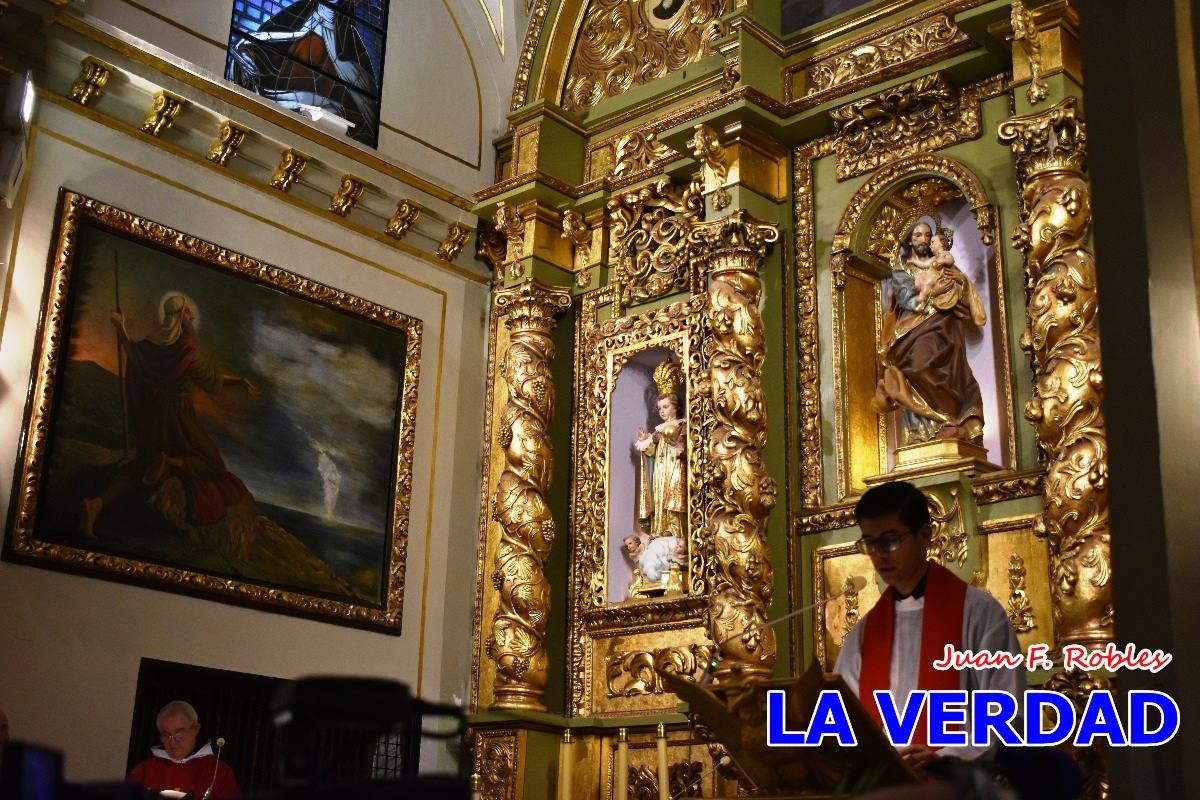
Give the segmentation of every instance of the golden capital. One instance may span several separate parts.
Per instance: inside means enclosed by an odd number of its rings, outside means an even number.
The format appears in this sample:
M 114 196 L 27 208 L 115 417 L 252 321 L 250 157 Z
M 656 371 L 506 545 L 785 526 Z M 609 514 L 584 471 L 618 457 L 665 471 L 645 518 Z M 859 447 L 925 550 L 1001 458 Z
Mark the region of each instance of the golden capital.
M 688 242 L 695 257 L 709 261 L 709 273 L 731 270 L 757 269 L 759 261 L 765 256 L 768 245 L 777 241 L 779 237 L 778 226 L 756 220 L 743 209 L 738 209 L 728 216 L 695 225 L 688 235 Z
M 496 308 L 505 312 L 505 324 L 511 332 L 526 331 L 548 334 L 554 329 L 556 316 L 572 305 L 569 289 L 548 287 L 535 280 L 530 280 L 518 286 L 497 292 L 494 301 Z
M 1041 174 L 1060 171 L 1083 172 L 1086 167 L 1086 127 L 1074 97 L 1068 97 L 1045 111 L 1032 114 L 1012 117 L 998 125 L 998 136 L 1001 143 L 1010 145 L 1016 162 L 1018 181 L 1023 184 Z

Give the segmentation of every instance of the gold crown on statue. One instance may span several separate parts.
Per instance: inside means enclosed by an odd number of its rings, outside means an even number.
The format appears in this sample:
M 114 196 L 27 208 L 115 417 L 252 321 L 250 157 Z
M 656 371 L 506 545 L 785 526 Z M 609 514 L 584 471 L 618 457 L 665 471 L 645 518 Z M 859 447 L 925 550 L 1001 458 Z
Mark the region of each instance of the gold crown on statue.
M 669 395 L 676 396 L 683 382 L 683 373 L 679 365 L 672 361 L 667 360 L 660 364 L 653 373 L 653 380 L 657 387 L 661 396 Z

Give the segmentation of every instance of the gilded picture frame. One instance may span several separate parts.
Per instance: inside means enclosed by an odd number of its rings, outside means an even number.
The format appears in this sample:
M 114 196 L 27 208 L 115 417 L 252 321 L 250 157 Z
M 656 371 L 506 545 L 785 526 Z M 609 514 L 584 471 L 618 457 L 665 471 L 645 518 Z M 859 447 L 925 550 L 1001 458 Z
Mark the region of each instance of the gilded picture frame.
M 7 560 L 399 635 L 401 630 L 422 329 L 417 319 L 66 189 L 60 192 L 3 555 Z
M 699 388 L 706 374 L 701 347 L 707 297 L 700 295 L 640 314 L 591 323 L 588 302 L 578 343 L 582 369 L 576 386 L 575 449 L 573 484 L 572 605 L 570 629 L 571 655 L 570 680 L 573 713 L 606 715 L 674 708 L 675 699 L 653 680 L 639 680 L 634 672 L 646 663 L 667 663 L 686 672 L 703 666 L 694 647 L 707 641 L 701 617 L 707 604 L 711 556 L 705 535 L 703 488 L 688 481 L 687 581 L 682 593 L 659 597 L 631 598 L 614 596 L 610 586 L 610 558 L 621 537 L 612 535 L 609 500 L 613 495 L 613 397 L 623 368 L 642 353 L 671 353 L 683 372 L 682 401 L 687 410 L 687 475 L 703 475 L 708 452 L 705 445 L 708 396 Z

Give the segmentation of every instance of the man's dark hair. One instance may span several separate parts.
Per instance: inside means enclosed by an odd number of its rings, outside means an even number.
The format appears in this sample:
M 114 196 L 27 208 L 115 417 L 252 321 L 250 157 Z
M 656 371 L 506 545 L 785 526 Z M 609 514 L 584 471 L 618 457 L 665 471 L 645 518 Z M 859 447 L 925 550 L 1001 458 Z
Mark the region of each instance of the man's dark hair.
M 855 506 L 854 510 L 856 521 L 879 518 L 894 513 L 911 532 L 916 533 L 923 526 L 931 522 L 927 499 L 923 493 L 911 483 L 900 481 L 892 481 L 871 488 L 863 494 Z

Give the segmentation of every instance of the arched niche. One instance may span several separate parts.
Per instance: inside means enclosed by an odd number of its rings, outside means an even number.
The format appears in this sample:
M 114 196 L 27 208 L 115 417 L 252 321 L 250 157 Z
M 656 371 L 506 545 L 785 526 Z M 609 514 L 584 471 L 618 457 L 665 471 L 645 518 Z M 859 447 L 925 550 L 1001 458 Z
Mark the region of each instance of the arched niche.
M 968 343 L 968 361 L 981 390 L 984 416 L 984 438 L 988 461 L 1004 469 L 1016 464 L 1011 360 L 1008 347 L 1008 312 L 1004 289 L 1002 255 L 996 246 L 998 218 L 979 179 L 962 163 L 941 155 L 919 154 L 892 163 L 873 174 L 851 198 L 835 230 L 831 258 L 837 484 L 840 498 L 861 493 L 867 477 L 890 471 L 895 465 L 895 447 L 906 443 L 898 411 L 880 415 L 870 405 L 879 379 L 885 308 L 888 300 L 885 282 L 897 260 L 900 243 L 912 225 L 921 219 L 935 228 L 948 227 L 954 232 L 952 251 L 956 263 L 979 293 L 988 317 L 977 340 Z

